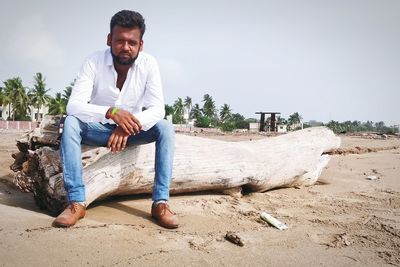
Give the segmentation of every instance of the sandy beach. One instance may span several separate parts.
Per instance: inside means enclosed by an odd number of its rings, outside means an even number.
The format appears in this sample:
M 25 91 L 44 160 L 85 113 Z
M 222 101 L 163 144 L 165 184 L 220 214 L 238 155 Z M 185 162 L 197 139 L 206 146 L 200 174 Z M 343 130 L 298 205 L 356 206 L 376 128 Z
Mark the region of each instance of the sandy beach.
M 151 200 L 149 195 L 113 198 L 90 205 L 86 217 L 69 230 L 50 227 L 54 218 L 44 211 L 38 209 L 31 194 L 22 192 L 12 184 L 12 175 L 9 167 L 13 160 L 10 155 L 16 151 L 15 140 L 22 132 L 0 132 L 0 214 L 0 266 L 124 266 L 131 265 L 164 266 L 320 266 L 400 266 L 400 139 L 395 137 L 373 139 L 360 136 L 342 136 L 342 148 L 349 149 L 357 147 L 376 148 L 377 152 L 333 156 L 316 184 L 308 187 L 278 189 L 263 193 L 252 193 L 238 197 L 207 192 L 172 196 L 169 204 L 179 216 L 182 226 L 176 230 L 166 230 L 155 224 L 150 215 Z M 266 211 L 288 225 L 289 229 L 282 232 L 259 219 L 261 211 Z M 236 136 L 228 135 L 208 136 L 231 142 L 268 137 L 258 135 L 250 136 L 244 134 Z M 233 231 L 242 239 L 244 247 L 237 246 L 224 238 L 227 231 Z M 379 149 L 396 145 L 398 149 Z M 366 179 L 370 175 L 377 176 L 376 180 Z

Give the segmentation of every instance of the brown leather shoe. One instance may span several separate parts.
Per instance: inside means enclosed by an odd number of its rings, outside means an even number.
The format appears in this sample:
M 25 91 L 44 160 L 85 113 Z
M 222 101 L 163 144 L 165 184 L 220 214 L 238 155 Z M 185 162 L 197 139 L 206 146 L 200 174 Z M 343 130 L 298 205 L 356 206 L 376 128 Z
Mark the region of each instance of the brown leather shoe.
M 71 202 L 66 208 L 53 222 L 53 226 L 58 227 L 69 227 L 75 225 L 76 222 L 80 219 L 84 217 L 86 212 L 85 210 L 85 206 L 75 202 Z
M 175 213 L 171 211 L 167 203 L 161 203 L 157 204 L 153 203 L 151 211 L 152 217 L 157 220 L 157 221 L 161 226 L 169 229 L 173 229 L 178 227 L 179 225 L 178 219 Z

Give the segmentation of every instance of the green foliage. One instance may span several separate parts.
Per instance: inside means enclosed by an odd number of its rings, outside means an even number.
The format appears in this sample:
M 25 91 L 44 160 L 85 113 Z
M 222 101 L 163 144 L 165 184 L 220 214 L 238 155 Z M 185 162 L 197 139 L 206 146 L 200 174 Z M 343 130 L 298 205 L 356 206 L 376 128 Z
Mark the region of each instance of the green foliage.
M 173 119 L 173 123 L 178 124 L 184 123 L 184 104 L 182 98 L 179 97 L 178 100 L 176 100 L 173 106 L 174 110 Z
M 64 89 L 62 97 L 66 100 L 67 103 L 71 95 L 74 84 L 74 82 L 71 82 L 69 86 L 65 87 L 65 89 Z
M 7 105 L 10 104 L 9 109 L 9 114 L 13 114 L 12 120 L 16 120 L 16 117 L 20 118 L 24 118 L 28 116 L 28 112 L 30 111 L 29 104 L 29 98 L 26 92 L 26 88 L 22 84 L 22 80 L 18 77 L 17 77 L 6 80 L 4 83 L 4 90 L 2 98 L 3 105 Z M 11 110 L 11 105 L 12 107 L 12 113 Z M 12 118 L 7 118 L 10 119 Z
M 220 113 L 220 117 L 219 117 L 221 122 L 223 123 L 227 121 L 231 118 L 231 110 L 229 105 L 228 104 L 224 104 L 221 108 Z
M 331 120 L 326 126 L 336 133 L 343 133 L 362 132 L 367 131 L 372 132 L 376 132 L 386 134 L 393 134 L 398 133 L 398 128 L 390 127 L 385 126 L 385 123 L 382 121 L 375 123 L 371 121 L 364 122 L 356 121 L 351 122 L 351 121 L 340 122 Z
M 298 112 L 296 112 L 289 116 L 289 117 L 287 121 L 289 126 L 292 130 L 296 130 L 301 129 L 300 123 L 301 123 L 302 118 Z
M 206 128 L 210 127 L 210 121 L 209 117 L 201 115 L 197 117 L 196 120 L 195 126 L 198 127 Z
M 47 104 L 51 101 L 51 96 L 46 93 L 51 89 L 46 89 L 45 79 L 41 73 L 39 71 L 34 77 L 35 82 L 34 84 L 34 88 L 29 91 L 28 95 L 30 100 L 30 104 L 37 108 L 37 118 L 39 118 L 39 113 L 42 106 Z
M 216 112 L 217 112 L 215 104 L 215 102 L 212 97 L 208 94 L 205 94 L 203 97 L 203 102 L 204 102 L 202 110 L 204 115 L 211 119 L 212 118 L 216 116 Z
M 196 103 L 192 108 L 189 114 L 189 117 L 193 119 L 193 118 L 197 120 L 201 115 L 202 117 L 202 111 L 200 107 L 199 108 L 199 104 Z
M 174 111 L 174 110 L 173 106 L 172 106 L 165 104 L 165 117 L 169 115 L 173 115 Z
M 66 99 L 62 97 L 61 93 L 56 93 L 56 96 L 50 100 L 49 107 L 49 114 L 52 115 L 62 115 L 66 114 L 66 109 L 67 101 Z
M 287 125 L 288 124 L 288 120 L 286 120 L 286 119 L 282 117 L 278 117 L 277 124 L 283 124 Z
M 31 121 L 31 117 L 27 114 L 17 114 L 19 113 L 16 114 L 14 119 L 17 121 Z
M 244 119 L 246 118 L 242 115 L 238 113 L 234 113 L 236 114 L 232 114 L 231 119 L 234 123 L 235 127 L 235 129 L 248 129 L 249 127 L 249 120 L 252 120 L 250 119 Z
M 188 96 L 187 96 L 184 101 L 184 106 L 186 109 L 189 115 L 189 119 L 191 119 L 190 114 L 191 114 L 192 104 L 192 98 Z
M 236 130 L 236 125 L 234 121 L 232 120 L 228 120 L 226 121 L 221 123 L 220 125 L 220 129 L 225 132 L 232 132 L 235 128 Z

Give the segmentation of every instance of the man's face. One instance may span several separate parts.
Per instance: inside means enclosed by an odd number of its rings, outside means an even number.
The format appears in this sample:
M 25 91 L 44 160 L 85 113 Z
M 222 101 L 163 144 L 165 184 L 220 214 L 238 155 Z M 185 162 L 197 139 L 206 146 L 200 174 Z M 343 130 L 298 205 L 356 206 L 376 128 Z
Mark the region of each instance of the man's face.
M 119 64 L 124 65 L 129 65 L 133 64 L 137 57 L 140 50 L 142 50 L 143 42 L 141 39 L 141 33 L 139 28 L 127 28 L 116 25 L 112 30 L 112 34 L 109 34 L 107 40 L 107 45 L 111 47 L 111 51 L 114 61 Z

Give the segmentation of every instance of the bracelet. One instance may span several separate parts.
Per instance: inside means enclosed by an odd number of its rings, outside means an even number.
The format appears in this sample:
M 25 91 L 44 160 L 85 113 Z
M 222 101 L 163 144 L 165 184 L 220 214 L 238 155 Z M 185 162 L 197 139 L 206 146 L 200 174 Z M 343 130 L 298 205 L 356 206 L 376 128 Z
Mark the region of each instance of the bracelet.
M 119 110 L 118 108 L 114 107 L 113 107 L 111 111 L 111 115 L 115 115 Z

